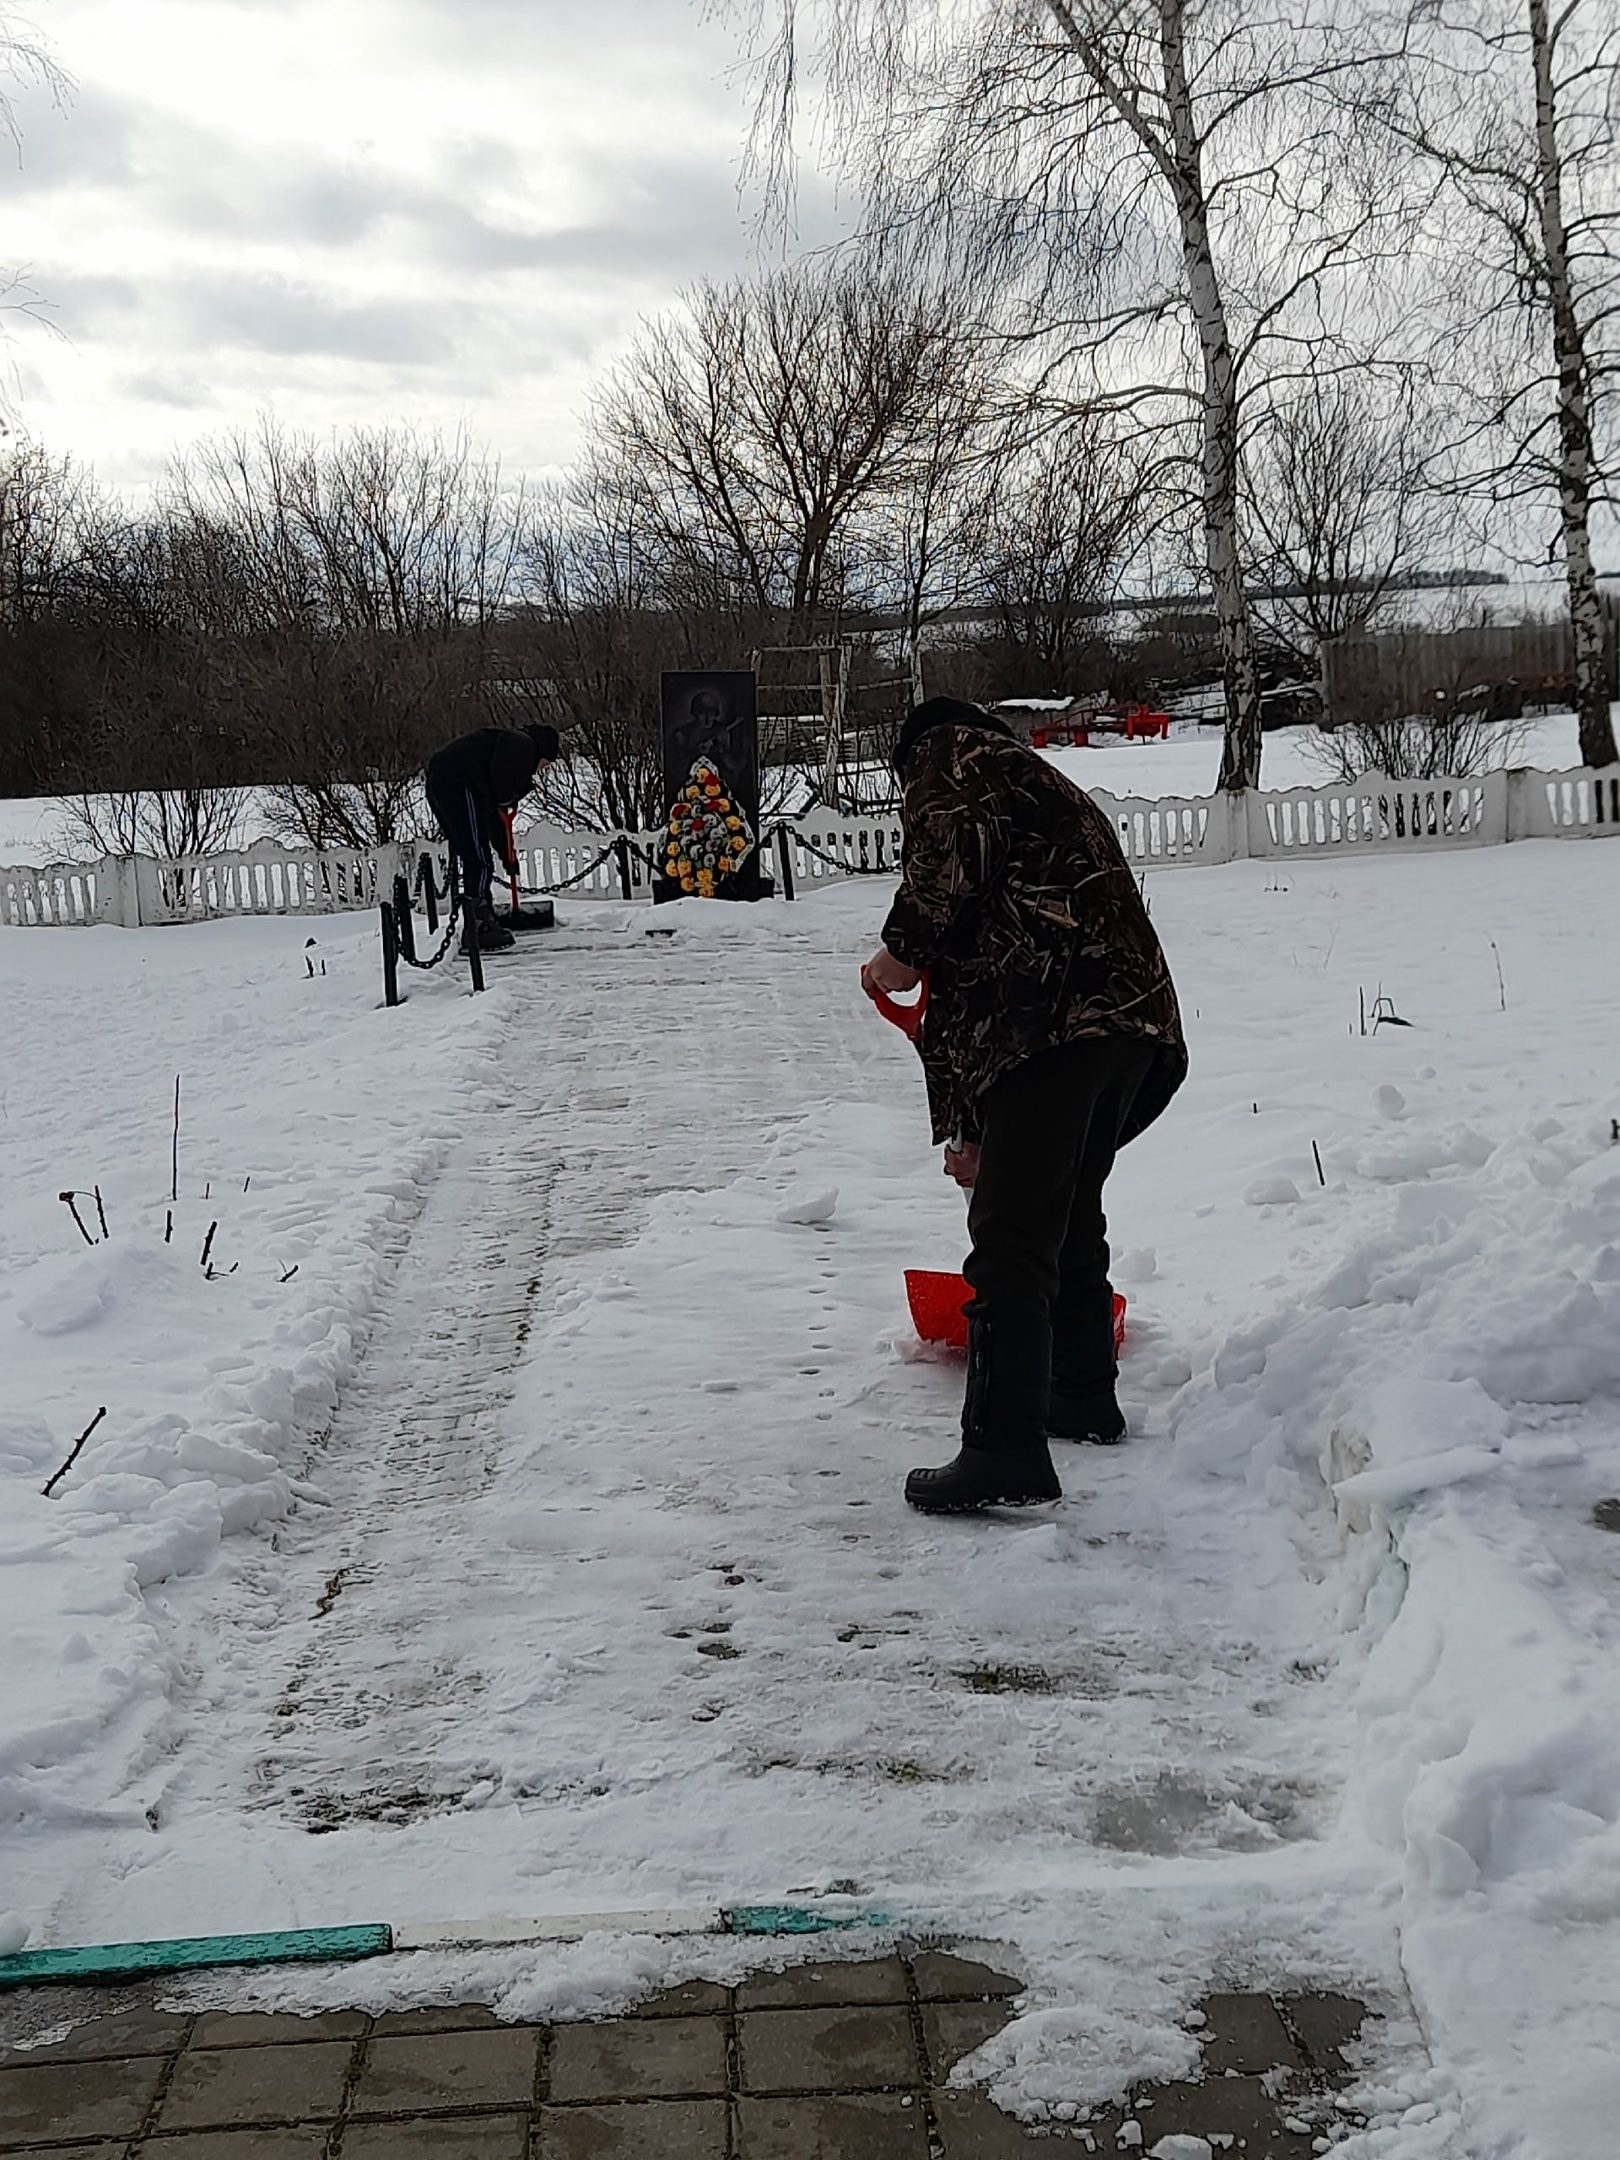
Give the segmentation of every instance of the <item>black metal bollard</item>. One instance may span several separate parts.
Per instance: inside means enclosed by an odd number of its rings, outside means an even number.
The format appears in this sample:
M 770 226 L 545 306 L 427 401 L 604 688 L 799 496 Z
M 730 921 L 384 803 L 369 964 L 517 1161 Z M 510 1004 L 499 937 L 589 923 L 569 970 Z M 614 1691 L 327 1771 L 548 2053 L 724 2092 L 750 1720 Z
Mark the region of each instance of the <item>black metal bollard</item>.
M 414 964 L 417 958 L 414 935 L 414 923 L 409 884 L 402 872 L 394 880 L 393 907 L 399 951 L 409 963 Z
M 613 844 L 616 857 L 619 880 L 623 899 L 628 902 L 633 896 L 630 861 L 630 846 L 627 836 L 618 835 Z
M 470 896 L 465 896 L 461 902 L 464 948 L 468 958 L 474 993 L 484 992 L 485 984 L 481 952 L 478 940 L 478 927 L 476 901 Z
M 396 1007 L 400 1002 L 398 987 L 398 937 L 394 908 L 387 902 L 382 902 L 380 907 L 384 990 L 386 1007 Z
M 791 855 L 791 844 L 788 826 L 778 823 L 775 834 L 784 900 L 791 902 L 796 898 Z
M 437 880 L 432 856 L 424 851 L 419 862 L 417 876 L 418 886 L 423 895 L 426 916 L 430 935 L 436 936 L 439 926 Z

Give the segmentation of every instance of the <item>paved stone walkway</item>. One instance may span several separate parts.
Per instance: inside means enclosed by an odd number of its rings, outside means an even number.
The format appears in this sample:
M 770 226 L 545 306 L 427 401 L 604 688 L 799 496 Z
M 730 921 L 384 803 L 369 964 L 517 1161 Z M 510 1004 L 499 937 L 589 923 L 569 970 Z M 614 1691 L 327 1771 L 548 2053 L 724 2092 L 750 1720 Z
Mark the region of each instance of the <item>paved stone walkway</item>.
M 315 2016 L 165 2011 L 128 1989 L 105 1999 L 40 1990 L 0 1999 L 0 2154 L 47 2154 L 54 2160 L 992 2160 L 1053 2145 L 1000 2113 L 983 2094 L 946 2088 L 950 2067 L 1009 2021 L 1019 1982 L 973 1960 L 929 1950 L 850 1964 L 805 1964 L 728 1989 L 699 1981 L 673 1990 L 617 2020 L 544 2026 L 504 2025 L 479 2006 L 422 2009 L 372 2018 L 349 2010 Z M 1207 1998 L 1202 2080 L 1135 2090 L 1125 2104 L 1061 2129 L 1060 2149 L 1129 2157 L 1179 2133 L 1253 2160 L 1308 2160 L 1324 2147 L 1347 2066 L 1341 2052 L 1367 2014 L 1347 1997 L 1249 1995 Z M 86 2020 L 56 2043 L 26 2049 L 19 2041 L 67 2012 Z

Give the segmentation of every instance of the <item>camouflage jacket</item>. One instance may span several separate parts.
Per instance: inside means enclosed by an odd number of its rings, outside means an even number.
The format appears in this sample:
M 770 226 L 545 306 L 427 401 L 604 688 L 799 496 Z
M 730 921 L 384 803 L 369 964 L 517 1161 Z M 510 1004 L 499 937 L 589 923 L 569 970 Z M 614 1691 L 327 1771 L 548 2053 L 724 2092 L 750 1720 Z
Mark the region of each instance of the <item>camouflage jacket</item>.
M 919 1037 L 935 1140 L 979 1137 L 978 1098 L 1005 1073 L 1043 1051 L 1089 1036 L 1140 1036 L 1159 1044 L 1159 1055 L 1140 1091 L 1123 1139 L 1133 1138 L 1159 1115 L 1186 1075 L 1187 1059 L 1177 1002 L 1164 954 L 1110 822 L 1087 795 L 1026 747 L 990 729 L 944 726 L 930 730 L 912 751 L 903 801 L 903 877 L 882 936 L 895 958 L 929 976 L 929 1003 Z

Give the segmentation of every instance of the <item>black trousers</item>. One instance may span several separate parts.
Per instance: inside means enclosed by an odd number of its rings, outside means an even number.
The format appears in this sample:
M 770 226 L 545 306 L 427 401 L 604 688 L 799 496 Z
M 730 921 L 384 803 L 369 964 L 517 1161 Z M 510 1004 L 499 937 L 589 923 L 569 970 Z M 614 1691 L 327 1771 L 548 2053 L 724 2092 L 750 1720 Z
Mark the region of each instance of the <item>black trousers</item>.
M 482 907 L 490 899 L 491 865 L 477 802 L 468 788 L 438 782 L 430 776 L 426 785 L 427 799 L 444 837 L 461 863 L 463 890 Z
M 981 1099 L 981 1154 L 967 1218 L 972 1250 L 963 1270 L 980 1312 L 1021 1325 L 1051 1319 L 1061 1327 L 1063 1313 L 1095 1307 L 1108 1284 L 1109 1251 L 1102 1193 L 1137 1091 L 1153 1064 L 1154 1045 L 1138 1037 L 1108 1036 L 1081 1040 L 1037 1055 L 996 1082 Z

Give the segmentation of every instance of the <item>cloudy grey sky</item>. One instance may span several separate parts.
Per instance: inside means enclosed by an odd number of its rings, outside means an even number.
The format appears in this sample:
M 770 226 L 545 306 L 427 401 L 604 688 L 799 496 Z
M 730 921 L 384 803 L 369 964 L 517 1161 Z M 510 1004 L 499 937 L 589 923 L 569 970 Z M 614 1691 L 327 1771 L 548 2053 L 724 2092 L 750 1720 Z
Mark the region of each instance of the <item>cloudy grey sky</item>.
M 15 419 L 42 444 L 87 459 L 109 483 L 140 489 L 178 447 L 272 407 L 288 422 L 317 428 L 404 418 L 450 428 L 464 422 L 512 466 L 538 472 L 569 460 L 592 378 L 688 279 L 742 269 L 758 258 L 734 187 L 747 117 L 735 32 L 704 17 L 697 0 L 30 0 L 29 16 L 74 84 L 62 110 L 26 87 L 14 99 L 22 140 L 18 158 L 0 150 L 0 267 L 22 269 L 54 332 L 12 317 L 9 346 Z M 839 213 L 813 189 L 800 204 L 804 238 L 829 235 Z

